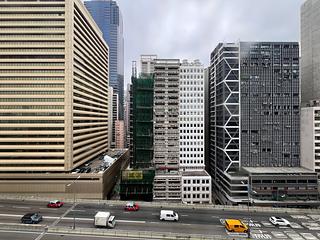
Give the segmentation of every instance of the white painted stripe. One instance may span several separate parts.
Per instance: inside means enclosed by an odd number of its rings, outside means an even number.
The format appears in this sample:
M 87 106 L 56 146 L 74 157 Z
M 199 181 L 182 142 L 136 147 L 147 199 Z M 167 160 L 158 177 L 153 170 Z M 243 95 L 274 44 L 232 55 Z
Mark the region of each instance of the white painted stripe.
M 50 210 L 57 211 L 59 209 L 53 208 L 40 208 L 38 209 L 46 210 Z
M 31 207 L 17 206 L 12 206 L 12 208 L 25 209 L 31 209 Z
M 144 224 L 147 222 L 145 221 L 140 221 L 126 220 L 116 220 L 116 222 L 131 223 L 140 223 Z
M 75 212 L 86 212 L 86 210 L 73 210 L 73 209 L 70 211 Z
M 152 213 L 153 216 L 158 215 L 160 214 L 158 213 Z
M 186 217 L 186 216 L 190 216 L 188 215 L 180 215 Z

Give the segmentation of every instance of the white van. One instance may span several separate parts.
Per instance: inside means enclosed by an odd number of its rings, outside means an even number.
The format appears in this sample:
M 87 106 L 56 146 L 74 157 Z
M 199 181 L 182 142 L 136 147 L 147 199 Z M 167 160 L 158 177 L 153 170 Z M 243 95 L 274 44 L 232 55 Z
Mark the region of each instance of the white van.
M 179 217 L 177 213 L 171 210 L 161 210 L 160 215 L 160 220 L 162 221 L 166 220 L 167 221 L 178 221 L 179 219 Z

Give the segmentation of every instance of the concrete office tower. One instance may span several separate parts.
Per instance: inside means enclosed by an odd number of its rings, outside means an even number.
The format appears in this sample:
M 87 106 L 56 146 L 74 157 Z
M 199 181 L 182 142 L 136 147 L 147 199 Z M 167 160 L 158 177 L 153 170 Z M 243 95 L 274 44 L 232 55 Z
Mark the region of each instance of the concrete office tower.
M 114 131 L 113 111 L 113 97 L 114 91 L 113 93 L 113 88 L 109 86 L 108 99 L 108 110 L 109 108 L 108 115 L 108 147 L 109 149 L 114 146 L 112 146 L 112 140 L 114 135 Z
M 118 5 L 116 1 L 112 0 L 92 0 L 90 1 L 85 1 L 85 5 L 88 10 L 103 33 L 103 37 L 107 43 L 109 47 L 110 52 L 109 63 L 109 73 L 110 77 L 109 85 L 113 87 L 115 93 L 119 94 L 119 103 L 118 108 L 119 116 L 119 120 L 123 120 L 124 114 L 123 103 L 124 105 L 124 49 L 123 28 L 123 24 L 122 15 Z
M 204 170 L 205 166 L 204 159 L 204 68 L 198 59 L 190 63 L 184 59 L 180 67 L 179 100 L 179 122 L 180 138 L 179 142 L 180 146 L 180 169 L 182 176 L 182 201 L 188 203 L 211 203 L 211 178 L 208 173 Z
M 118 93 L 117 93 L 113 91 L 112 102 L 112 121 L 112 136 L 111 147 L 114 148 L 116 147 L 116 121 L 120 120 L 119 119 L 119 97 Z
M 261 190 L 250 181 L 260 174 L 260 180 L 266 175 L 274 179 L 285 177 L 288 173 L 298 174 L 300 170 L 304 173 L 309 174 L 304 169 L 300 169 L 299 149 L 300 145 L 299 122 L 299 44 L 294 42 L 242 42 L 238 43 L 220 43 L 211 54 L 210 79 L 210 165 L 215 186 L 224 202 L 236 203 L 248 200 L 248 189 L 253 190 L 257 193 L 255 197 L 261 199 L 271 199 L 275 194 L 280 195 L 273 189 L 268 188 L 263 194 Z M 293 198 L 293 193 L 288 190 L 285 194 Z
M 181 177 L 179 173 L 179 85 L 180 61 L 177 59 L 156 59 L 154 69 L 154 141 L 154 158 L 153 160 L 156 172 L 154 184 L 154 199 L 159 200 L 181 200 Z
M 320 174 L 320 101 L 309 107 L 305 107 L 301 109 L 301 165 L 306 168 L 316 172 Z
M 320 36 L 320 0 L 307 0 L 301 7 L 301 71 L 301 103 L 302 107 L 309 106 L 311 101 L 320 99 L 320 46 L 319 42 Z
M 101 32 L 80 0 L 56 1 L 26 1 L 0 1 L 0 9 L 5 10 L 0 12 L 1 31 L 0 92 L 0 171 L 10 172 L 69 171 L 108 149 L 108 47 L 103 38 Z
M 320 107 L 320 47 L 319 43 L 320 35 L 320 1 L 308 0 L 301 6 L 301 85 L 302 90 L 301 95 L 302 106 L 301 113 L 301 165 L 316 172 L 320 173 L 320 135 L 319 137 L 320 129 L 319 121 Z
M 183 60 L 180 68 L 179 101 L 180 101 L 179 108 L 180 150 L 180 169 L 184 171 L 191 170 L 202 170 L 205 168 L 204 159 L 204 67 L 198 60 L 189 63 L 187 60 Z
M 153 74 L 154 72 L 154 68 L 155 60 L 157 59 L 157 55 L 142 55 L 140 56 L 141 74 Z
M 125 147 L 124 144 L 124 131 L 125 133 L 124 125 L 124 121 L 122 120 L 117 120 L 115 123 L 115 127 L 116 135 L 115 133 L 116 144 L 116 148 L 119 149 L 123 149 Z
M 130 92 L 131 84 L 127 84 L 127 87 L 125 95 L 124 110 L 124 116 L 125 134 L 125 148 L 129 148 L 130 136 L 129 132 L 130 128 Z

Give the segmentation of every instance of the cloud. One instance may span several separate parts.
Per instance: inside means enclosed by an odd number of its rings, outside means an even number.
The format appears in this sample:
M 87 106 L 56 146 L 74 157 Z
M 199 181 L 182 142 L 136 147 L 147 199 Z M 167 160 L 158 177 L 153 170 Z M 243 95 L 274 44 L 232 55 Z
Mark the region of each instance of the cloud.
M 161 58 L 200 59 L 205 65 L 209 65 L 209 57 L 211 52 L 219 42 L 232 42 L 240 40 L 245 41 L 299 41 L 299 10 L 304 0 L 117 0 L 123 15 L 124 23 L 125 51 L 125 76 L 126 82 L 130 82 L 131 72 L 131 63 L 134 59 L 139 62 L 140 54 L 156 54 Z

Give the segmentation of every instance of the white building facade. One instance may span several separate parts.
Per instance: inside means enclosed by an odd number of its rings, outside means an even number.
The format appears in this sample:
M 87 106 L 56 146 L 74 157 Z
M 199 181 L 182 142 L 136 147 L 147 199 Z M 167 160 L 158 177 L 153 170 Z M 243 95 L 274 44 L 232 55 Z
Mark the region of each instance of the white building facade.
M 182 201 L 188 203 L 211 203 L 211 176 L 204 170 L 205 166 L 204 147 L 204 66 L 197 60 L 190 62 L 183 60 L 180 69 L 179 96 L 179 166 L 182 177 L 181 181 L 182 187 Z
M 301 130 L 300 134 L 301 140 L 300 139 L 301 149 L 301 166 L 316 172 L 320 174 L 320 105 L 316 106 L 308 107 L 301 108 Z

